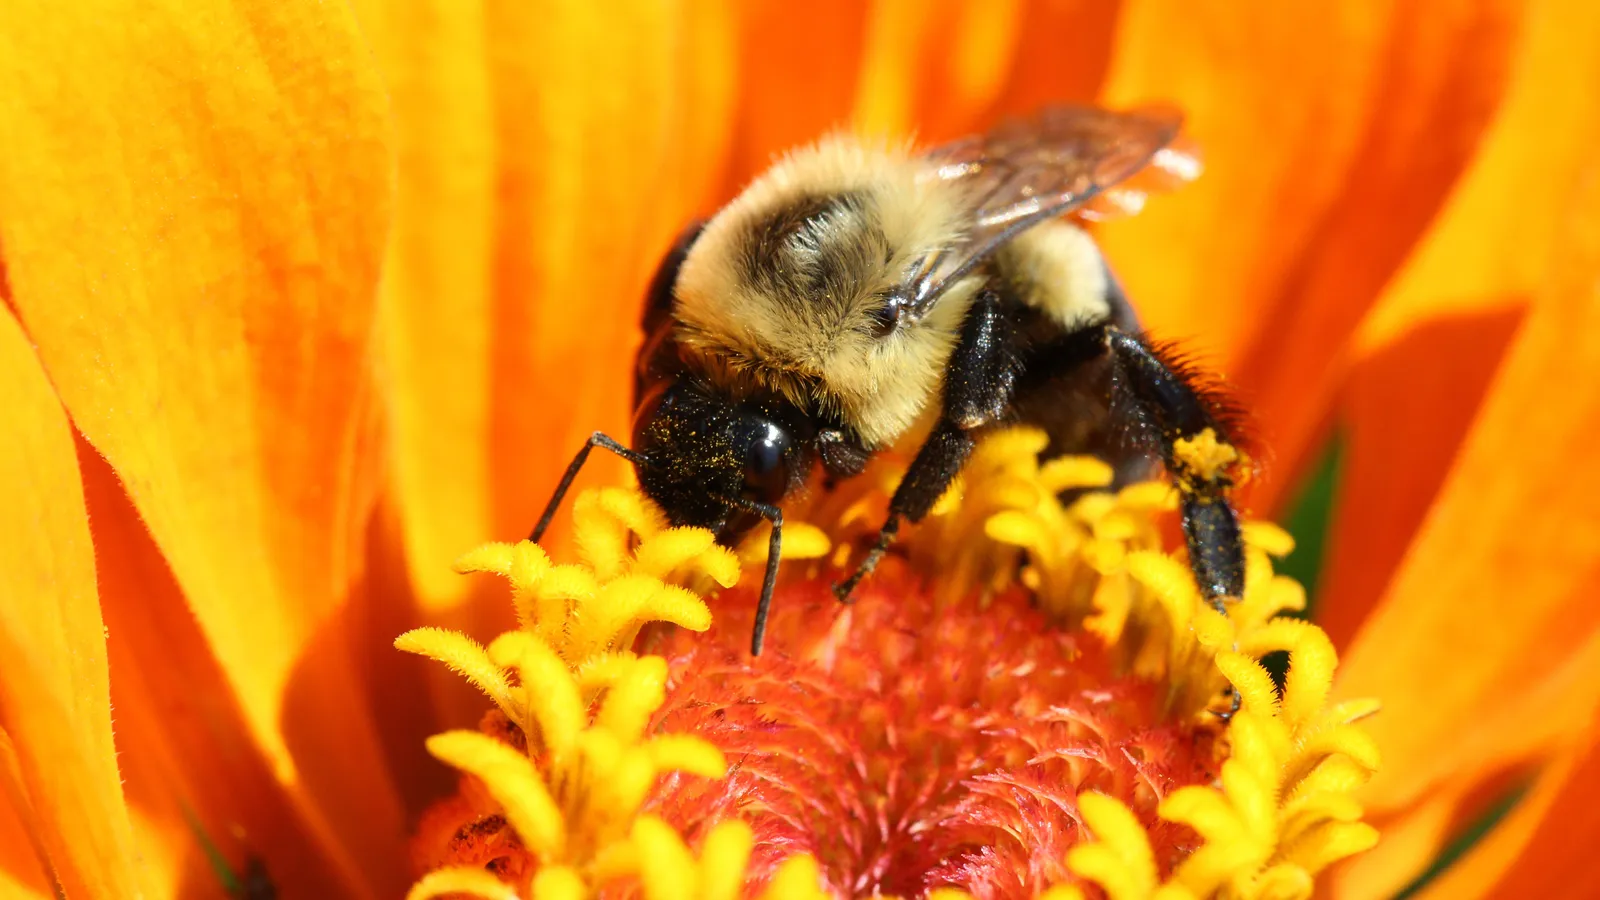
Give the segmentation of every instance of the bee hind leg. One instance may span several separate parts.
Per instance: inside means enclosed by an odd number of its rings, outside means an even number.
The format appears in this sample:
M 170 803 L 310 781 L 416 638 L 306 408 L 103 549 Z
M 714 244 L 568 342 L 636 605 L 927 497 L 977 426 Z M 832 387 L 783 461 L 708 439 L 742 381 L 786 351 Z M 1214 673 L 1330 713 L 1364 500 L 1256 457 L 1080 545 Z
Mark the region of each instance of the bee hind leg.
M 1113 356 L 1118 389 L 1127 392 L 1159 431 L 1162 459 L 1181 495 L 1181 515 L 1191 566 L 1201 593 L 1212 606 L 1225 614 L 1224 599 L 1242 596 L 1244 572 L 1243 544 L 1237 517 L 1229 501 L 1234 471 L 1242 456 L 1230 440 L 1227 428 L 1182 365 L 1170 363 L 1140 337 L 1107 327 L 1106 337 Z
M 1181 520 L 1191 567 L 1202 597 L 1219 612 L 1227 616 L 1227 600 L 1241 598 L 1244 586 L 1244 548 L 1238 517 L 1229 500 L 1234 471 L 1242 457 L 1229 438 L 1226 411 L 1217 409 L 1183 363 L 1170 361 L 1139 337 L 1107 326 L 1106 339 L 1114 360 L 1117 390 L 1125 391 L 1159 431 L 1162 459 L 1181 496 Z M 1232 708 L 1221 717 L 1226 721 L 1239 709 L 1240 695 L 1232 691 Z

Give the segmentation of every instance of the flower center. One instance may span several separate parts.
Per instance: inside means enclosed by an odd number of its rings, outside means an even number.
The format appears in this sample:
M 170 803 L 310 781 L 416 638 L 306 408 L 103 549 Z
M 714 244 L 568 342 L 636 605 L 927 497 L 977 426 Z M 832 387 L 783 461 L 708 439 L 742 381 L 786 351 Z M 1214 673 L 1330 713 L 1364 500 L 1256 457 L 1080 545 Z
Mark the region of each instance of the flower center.
M 752 824 L 758 843 L 749 871 L 758 879 L 796 851 L 816 856 L 827 888 L 840 896 L 920 896 L 936 886 L 961 886 L 982 896 L 1029 896 L 1069 877 L 1064 852 L 1085 839 L 1074 805 L 1079 792 L 1095 790 L 1123 798 L 1153 821 L 1159 798 L 1178 785 L 1206 783 L 1216 776 L 1215 729 L 1164 718 L 1157 685 L 1118 673 L 1097 638 L 1055 628 L 1021 590 L 1008 590 L 984 608 L 972 596 L 941 606 L 907 566 L 885 566 L 849 608 L 837 605 L 826 578 L 788 585 L 770 627 L 774 651 L 752 662 L 742 651 L 752 598 L 742 589 L 713 603 L 715 627 L 704 637 L 673 630 L 642 646 L 666 658 L 677 679 L 655 721 L 660 730 L 700 735 L 738 763 L 714 795 L 684 782 L 662 789 L 652 805 L 686 833 L 698 823 L 736 815 Z M 1194 846 L 1193 836 L 1168 828 L 1160 834 L 1163 855 L 1178 859 Z
M 956 486 L 846 607 L 827 590 L 857 539 L 870 532 L 899 474 L 890 460 L 790 515 L 821 527 L 786 527 L 786 582 L 776 595 L 764 656 L 745 653 L 755 600 L 750 587 L 723 591 L 759 561 L 766 539 L 753 534 L 735 554 L 698 529 L 670 529 L 638 493 L 610 488 L 580 497 L 573 516 L 582 565 L 554 565 L 536 545 L 490 545 L 464 557 L 458 568 L 507 576 L 522 627 L 483 647 L 456 633 L 420 628 L 396 645 L 447 662 L 488 694 L 496 707 L 479 730 L 433 737 L 429 751 L 464 772 L 461 791 L 428 814 L 414 844 L 424 875 L 411 896 L 611 896 L 680 897 L 942 896 L 952 888 L 987 897 L 1067 896 L 1096 884 L 1114 898 L 1152 896 L 1164 884 L 1193 896 L 1309 896 L 1318 871 L 1376 840 L 1350 796 L 1377 764 L 1371 743 L 1353 724 L 1372 704 L 1327 705 L 1335 653 L 1318 628 L 1277 614 L 1304 606 L 1299 586 L 1270 570 L 1291 543 L 1273 526 L 1249 525 L 1246 594 L 1223 615 L 1202 602 L 1184 563 L 1162 552 L 1160 518 L 1173 504 L 1173 488 L 1156 482 L 1112 491 L 1106 465 L 1077 457 L 1039 463 L 1044 435 L 1023 428 L 986 439 Z M 1288 650 L 1289 674 L 1276 686 L 1255 658 Z M 1243 701 L 1226 728 L 1217 715 L 1231 682 Z

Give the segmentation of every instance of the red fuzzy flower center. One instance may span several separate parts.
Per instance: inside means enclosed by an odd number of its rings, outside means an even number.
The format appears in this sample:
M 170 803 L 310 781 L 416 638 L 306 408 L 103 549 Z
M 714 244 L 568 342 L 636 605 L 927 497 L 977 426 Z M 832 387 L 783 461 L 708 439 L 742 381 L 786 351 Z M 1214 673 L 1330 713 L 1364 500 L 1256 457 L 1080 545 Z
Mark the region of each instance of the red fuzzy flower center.
M 1163 871 L 1193 847 L 1194 833 L 1156 818 L 1158 801 L 1177 786 L 1206 783 L 1215 776 L 1214 726 L 1161 720 L 1155 687 L 1114 673 L 1098 639 L 1053 627 L 1020 590 L 1007 591 L 983 608 L 972 598 L 936 608 L 924 583 L 892 560 L 869 581 L 850 607 L 836 603 L 825 579 L 786 586 L 775 600 L 765 654 L 753 660 L 746 653 L 753 599 L 747 589 L 727 593 L 712 602 L 714 626 L 706 636 L 664 629 L 648 635 L 640 651 L 667 657 L 673 677 L 667 698 L 652 726 L 659 731 L 697 734 L 724 751 L 731 773 L 722 784 L 669 778 L 648 805 L 694 840 L 695 831 L 731 815 L 752 824 L 757 839 L 750 874 L 763 874 L 796 852 L 815 855 L 827 886 L 842 895 L 918 896 L 941 885 L 961 886 L 977 897 L 1030 897 L 1047 886 L 1072 879 L 1064 866 L 1066 850 L 1086 839 L 1076 803 L 1078 791 L 1094 790 L 1123 799 L 1147 826 Z

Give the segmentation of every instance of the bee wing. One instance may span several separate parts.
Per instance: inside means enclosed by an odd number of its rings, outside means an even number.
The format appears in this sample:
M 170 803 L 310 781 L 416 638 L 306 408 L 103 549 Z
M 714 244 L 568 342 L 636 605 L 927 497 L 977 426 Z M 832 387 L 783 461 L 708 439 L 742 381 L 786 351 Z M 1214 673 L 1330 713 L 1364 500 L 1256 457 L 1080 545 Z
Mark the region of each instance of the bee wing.
M 1078 208 L 1146 168 L 1177 138 L 1182 114 L 1168 107 L 1123 111 L 1071 106 L 1049 108 L 1029 118 L 1007 121 L 989 132 L 936 147 L 925 153 L 926 177 L 957 188 L 971 209 L 970 225 L 954 243 L 917 262 L 901 286 L 912 317 L 919 316 L 949 287 L 1019 232 Z M 1184 181 L 1198 172 L 1198 162 L 1192 156 L 1175 155 L 1159 168 Z

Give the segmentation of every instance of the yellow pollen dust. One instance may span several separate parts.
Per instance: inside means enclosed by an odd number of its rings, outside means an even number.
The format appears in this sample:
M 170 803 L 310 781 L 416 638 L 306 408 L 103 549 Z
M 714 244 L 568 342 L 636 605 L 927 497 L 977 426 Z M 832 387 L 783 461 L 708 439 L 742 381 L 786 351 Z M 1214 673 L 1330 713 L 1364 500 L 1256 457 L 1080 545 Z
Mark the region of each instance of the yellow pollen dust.
M 1174 455 L 1184 469 L 1185 475 L 1207 482 L 1214 482 L 1240 460 L 1241 456 L 1237 448 L 1230 444 L 1220 440 L 1213 429 L 1208 427 L 1192 438 L 1178 438 L 1173 444 Z
M 988 589 L 1000 589 L 1019 563 L 1014 550 L 1028 551 L 1018 577 L 1043 609 L 1102 638 L 1121 668 L 1165 687 L 1168 715 L 1186 716 L 1217 710 L 1223 686 L 1234 686 L 1243 699 L 1224 736 L 1230 751 L 1217 785 L 1178 788 L 1161 803 L 1160 818 L 1192 827 L 1204 842 L 1163 881 L 1147 835 L 1122 801 L 1095 793 L 1079 796 L 1080 811 L 1094 840 L 1070 851 L 1066 866 L 1080 878 L 1100 885 L 1112 900 L 1200 898 L 1310 898 L 1319 873 L 1331 863 L 1374 846 L 1378 832 L 1364 822 L 1354 794 L 1378 767 L 1374 741 L 1355 723 L 1378 710 L 1375 701 L 1328 704 L 1338 654 L 1324 632 L 1309 622 L 1280 615 L 1305 609 L 1305 590 L 1295 581 L 1272 571 L 1272 559 L 1292 552 L 1293 538 L 1270 522 L 1247 522 L 1243 527 L 1246 549 L 1245 591 L 1224 616 L 1203 600 L 1184 559 L 1163 552 L 1156 516 L 1176 508 L 1175 490 L 1157 481 L 1111 491 L 1112 472 L 1099 460 L 1071 457 L 1039 462 L 1048 437 L 1036 429 L 1016 428 L 986 440 L 963 473 L 961 501 L 935 513 L 927 530 L 911 535 L 911 542 L 929 541 Z M 1232 464 L 1239 456 L 1208 429 L 1186 447 L 1196 468 Z M 1287 651 L 1290 663 L 1280 692 L 1258 659 L 1275 651 Z M 1079 887 L 1066 885 L 1045 893 L 1052 900 L 1083 897 Z M 981 517 L 982 537 L 972 534 L 972 522 Z
M 1243 706 L 1228 727 L 1229 758 L 1223 762 L 1219 785 L 1181 787 L 1162 800 L 1157 813 L 1166 821 L 1189 825 L 1203 841 L 1164 881 L 1157 870 L 1149 838 L 1133 814 L 1120 800 L 1101 794 L 1082 794 L 1078 807 L 1094 840 L 1069 850 L 1066 866 L 1080 878 L 1100 885 L 1112 900 L 1191 900 L 1195 898 L 1311 898 L 1317 876 L 1332 863 L 1371 848 L 1378 840 L 1378 831 L 1361 820 L 1362 810 L 1352 794 L 1375 772 L 1379 758 L 1374 742 L 1354 724 L 1377 709 L 1371 701 L 1326 705 L 1335 656 L 1326 635 L 1308 622 L 1286 619 L 1259 635 L 1248 653 L 1223 652 L 1216 662 L 1243 694 Z M 1250 656 L 1275 649 L 1289 649 L 1292 670 L 1280 698 L 1267 672 Z M 1049 891 L 1049 900 L 1079 900 L 1085 895 L 1074 886 Z
M 650 717 L 664 701 L 669 667 L 662 657 L 637 655 L 630 649 L 642 624 L 655 620 L 702 632 L 711 624 L 705 601 L 681 583 L 735 584 L 741 573 L 740 557 L 702 529 L 666 528 L 659 512 L 634 490 L 611 488 L 584 493 L 575 504 L 575 539 L 583 564 L 554 565 L 539 546 L 529 543 L 484 545 L 459 559 L 457 571 L 494 573 L 508 579 L 520 627 L 499 636 L 486 647 L 454 631 L 420 628 L 399 636 L 396 647 L 443 662 L 484 692 L 526 739 L 525 749 L 476 731 L 450 731 L 427 740 L 429 753 L 466 774 L 495 803 L 538 865 L 523 884 L 510 883 L 481 868 L 454 866 L 432 870 L 412 886 L 408 900 L 456 896 L 548 900 L 589 897 L 619 879 L 637 878 L 647 900 L 740 898 L 752 839 L 747 824 L 724 821 L 709 831 L 697 860 L 671 825 L 639 810 L 660 777 L 675 772 L 713 779 L 723 778 L 728 766 L 719 750 L 693 734 L 646 734 Z M 814 860 L 796 858 L 783 867 L 762 897 L 768 900 L 807 900 L 821 896 Z M 800 555 L 825 553 L 810 535 L 798 540 Z
M 1070 850 L 1064 863 L 1077 880 L 1043 892 L 1051 900 L 1083 898 L 1083 883 L 1099 885 L 1111 900 L 1214 898 L 1309 898 L 1327 865 L 1371 847 L 1378 838 L 1353 796 L 1379 765 L 1376 747 L 1357 722 L 1378 709 L 1375 701 L 1328 703 L 1338 656 L 1326 634 L 1309 622 L 1280 615 L 1306 606 L 1301 585 L 1273 572 L 1272 560 L 1293 550 L 1290 535 L 1265 522 L 1244 524 L 1247 562 L 1244 595 L 1221 614 L 1202 600 L 1184 559 L 1164 552 L 1158 519 L 1176 507 L 1176 490 L 1160 481 L 1111 490 L 1112 470 L 1101 461 L 1076 457 L 1039 461 L 1047 436 L 1021 427 L 988 436 L 928 519 L 905 535 L 905 550 L 942 593 L 994 593 L 1020 583 L 1063 627 L 1084 629 L 1103 641 L 1120 672 L 1163 686 L 1165 714 L 1210 727 L 1230 685 L 1242 700 L 1220 743 L 1228 749 L 1216 784 L 1175 789 L 1156 808 L 1161 819 L 1193 828 L 1201 842 L 1189 856 L 1163 872 L 1139 818 L 1117 798 L 1088 792 L 1077 799 L 1090 840 Z M 711 618 L 699 592 L 733 585 L 743 569 L 760 569 L 766 537 L 755 534 L 736 552 L 718 546 L 706 530 L 666 528 L 661 514 L 635 490 L 610 488 L 584 493 L 574 505 L 574 536 L 582 564 L 556 565 L 532 543 L 486 545 L 461 558 L 459 571 L 496 573 L 509 581 L 520 627 L 483 646 L 456 632 L 424 628 L 400 636 L 397 647 L 442 661 L 482 690 L 526 739 L 526 749 L 478 732 L 450 732 L 428 740 L 430 753 L 479 781 L 538 863 L 520 884 L 475 867 L 453 866 L 431 871 L 414 885 L 409 897 L 584 898 L 631 878 L 647 900 L 743 898 L 754 835 L 747 823 L 724 820 L 705 832 L 697 851 L 666 821 L 639 811 L 650 790 L 669 772 L 721 779 L 727 763 L 713 746 L 690 734 L 646 734 L 651 715 L 664 702 L 668 663 L 630 650 L 641 625 L 656 620 L 703 632 Z M 878 465 L 840 493 L 821 497 L 795 517 L 827 526 L 786 525 L 785 558 L 824 559 L 832 546 L 872 533 L 900 472 Z M 803 854 L 786 861 L 759 897 L 772 900 L 824 897 L 817 861 Z M 1236 461 L 1239 453 L 1208 430 L 1179 449 L 1195 473 L 1207 478 Z M 1280 689 L 1258 660 L 1279 650 L 1290 660 Z M 943 887 L 928 896 L 948 900 L 968 895 Z

